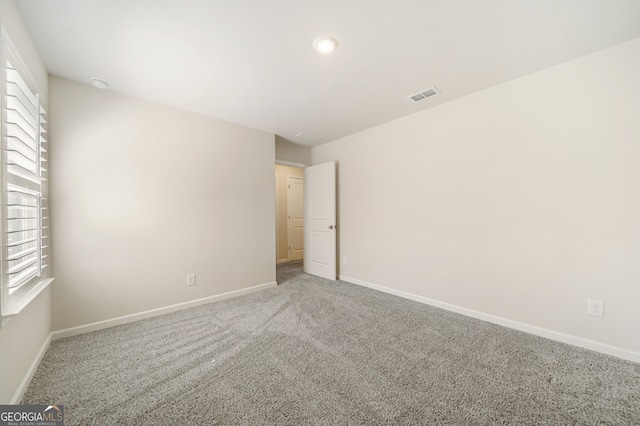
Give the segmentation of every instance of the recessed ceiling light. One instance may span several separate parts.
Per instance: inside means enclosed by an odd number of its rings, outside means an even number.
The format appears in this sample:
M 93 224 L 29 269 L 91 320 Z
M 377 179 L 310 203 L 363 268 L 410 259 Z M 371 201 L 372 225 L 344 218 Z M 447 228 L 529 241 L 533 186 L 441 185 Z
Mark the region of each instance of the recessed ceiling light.
M 107 89 L 109 85 L 107 82 L 101 79 L 97 78 L 91 78 L 91 82 L 94 87 L 101 89 Z
M 329 36 L 320 36 L 315 39 L 313 43 L 314 49 L 319 53 L 324 55 L 329 54 L 336 50 L 337 46 L 337 41 L 333 37 Z

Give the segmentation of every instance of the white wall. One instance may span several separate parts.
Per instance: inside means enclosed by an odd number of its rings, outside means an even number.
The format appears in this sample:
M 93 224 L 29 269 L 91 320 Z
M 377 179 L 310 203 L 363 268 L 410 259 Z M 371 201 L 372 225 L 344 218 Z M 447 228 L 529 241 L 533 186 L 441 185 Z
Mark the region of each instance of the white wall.
M 55 77 L 50 77 L 51 203 L 53 269 L 57 280 L 53 289 L 53 329 L 57 330 L 128 315 L 242 289 L 275 281 L 275 226 L 274 135 L 211 118 L 190 113 Z M 197 273 L 197 286 L 186 287 L 187 273 Z
M 337 159 L 339 170 L 340 253 L 349 260 L 340 270 L 341 275 L 374 284 L 612 346 L 640 354 L 640 156 L 640 39 L 628 42 L 407 117 L 368 130 L 312 149 L 313 164 Z M 587 297 L 605 301 L 605 316 L 602 320 L 586 315 Z
M 48 347 L 51 328 L 51 285 L 41 293 L 17 316 L 9 320 L 7 324 L 0 329 L 0 377 L 0 400 L 2 404 L 19 403 L 42 356 Z
M 286 162 L 307 165 L 311 164 L 311 149 L 308 147 L 291 143 L 276 134 L 275 139 L 275 158 Z
M 28 375 L 31 364 L 38 356 L 40 350 L 47 342 L 51 327 L 50 312 L 51 294 L 50 290 L 45 290 L 20 314 L 12 319 L 0 329 L 0 404 L 9 403 L 16 394 L 24 377 Z M 45 105 L 47 100 L 47 72 L 13 1 L 0 0 L 0 20 L 40 89 L 42 100 Z
M 0 21 L 8 32 L 11 40 L 17 48 L 22 59 L 28 68 L 31 75 L 40 89 L 41 101 L 46 106 L 48 78 L 48 73 L 45 67 L 26 27 L 19 12 L 16 7 L 14 1 L 8 0 L 0 0 Z

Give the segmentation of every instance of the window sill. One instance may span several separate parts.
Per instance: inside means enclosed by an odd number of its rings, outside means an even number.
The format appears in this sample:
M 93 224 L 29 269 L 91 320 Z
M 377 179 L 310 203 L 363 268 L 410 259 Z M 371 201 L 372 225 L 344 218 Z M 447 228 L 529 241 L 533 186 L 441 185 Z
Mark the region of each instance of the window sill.
M 12 318 L 18 315 L 43 291 L 52 283 L 55 278 L 47 278 L 40 281 L 36 284 L 23 295 L 22 295 L 17 303 L 10 305 L 6 311 L 1 313 L 0 318 L 0 329 Z

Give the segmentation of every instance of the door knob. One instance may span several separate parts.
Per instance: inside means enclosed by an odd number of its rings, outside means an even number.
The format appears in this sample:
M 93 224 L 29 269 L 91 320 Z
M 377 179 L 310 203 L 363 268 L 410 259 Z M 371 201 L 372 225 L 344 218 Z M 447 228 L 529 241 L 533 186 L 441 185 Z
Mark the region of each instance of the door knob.
M 329 229 L 334 229 L 334 226 L 333 225 L 329 225 Z

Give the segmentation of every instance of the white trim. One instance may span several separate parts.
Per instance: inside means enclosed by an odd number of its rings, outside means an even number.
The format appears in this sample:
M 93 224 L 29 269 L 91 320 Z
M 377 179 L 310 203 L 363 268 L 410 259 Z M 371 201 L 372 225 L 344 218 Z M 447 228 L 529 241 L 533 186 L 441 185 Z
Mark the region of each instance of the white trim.
M 568 344 L 614 356 L 620 358 L 635 362 L 640 364 L 640 353 L 622 348 L 591 340 L 543 328 L 470 309 L 444 302 L 410 293 L 371 283 L 351 277 L 340 275 L 339 280 L 366 287 L 443 309 L 510 328 Z
M 18 301 L 15 305 L 11 305 L 7 311 L 2 313 L 0 317 L 0 329 L 13 317 L 18 315 L 43 291 L 53 282 L 55 278 L 47 278 L 38 282 L 30 288 L 22 295 L 13 297 L 19 297 Z M 31 283 L 24 285 L 27 286 L 31 286 Z
M 50 332 L 29 367 L 26 373 L 15 392 L 9 403 L 13 405 L 20 403 L 23 398 L 26 391 L 32 379 L 50 344 L 52 340 L 52 333 Z
M 293 167 L 301 168 L 305 168 L 309 166 L 308 164 L 299 163 L 282 160 L 276 159 L 275 162 L 276 164 Z
M 296 179 L 302 181 L 304 189 L 304 176 L 298 176 L 287 174 L 286 177 L 286 197 L 287 210 L 286 208 L 287 224 L 286 230 L 287 238 L 287 244 L 288 248 L 287 253 L 287 262 L 295 260 L 301 260 L 304 258 L 296 259 L 292 259 L 292 250 L 291 235 L 289 231 L 289 228 L 291 220 L 290 201 L 291 203 L 290 194 L 291 184 L 289 183 L 290 179 Z M 304 217 L 303 218 L 303 225 L 304 223 Z M 304 254 L 304 248 L 303 250 L 303 256 Z M 302 214 L 304 215 L 304 210 Z
M 277 283 L 275 281 L 243 289 L 220 294 L 203 298 L 137 313 L 83 325 L 68 328 L 51 332 L 53 340 L 57 340 L 63 338 L 82 334 L 107 328 L 169 313 L 197 306 L 222 300 L 276 287 Z

